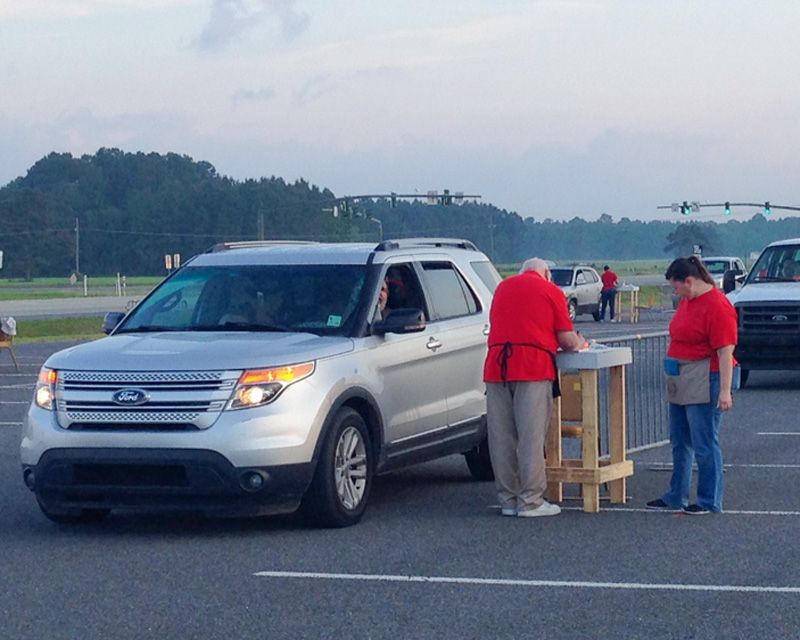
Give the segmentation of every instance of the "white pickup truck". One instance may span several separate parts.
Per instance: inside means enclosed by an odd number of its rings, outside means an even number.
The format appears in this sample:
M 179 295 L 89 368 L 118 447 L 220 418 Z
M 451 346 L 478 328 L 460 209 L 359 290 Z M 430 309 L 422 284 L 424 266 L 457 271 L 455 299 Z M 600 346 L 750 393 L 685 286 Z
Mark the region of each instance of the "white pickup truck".
M 739 341 L 734 354 L 741 367 L 741 385 L 745 386 L 750 370 L 800 370 L 800 238 L 774 241 L 764 249 L 739 289 L 730 290 L 732 275 L 730 271 L 724 274 L 727 281 L 726 292 L 737 312 L 738 319 Z

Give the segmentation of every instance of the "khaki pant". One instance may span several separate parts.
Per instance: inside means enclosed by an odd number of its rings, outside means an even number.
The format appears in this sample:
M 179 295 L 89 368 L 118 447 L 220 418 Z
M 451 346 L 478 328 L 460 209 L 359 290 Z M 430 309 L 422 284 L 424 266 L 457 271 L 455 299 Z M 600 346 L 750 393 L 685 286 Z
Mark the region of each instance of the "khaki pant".
M 544 445 L 553 405 L 551 381 L 487 383 L 487 409 L 489 449 L 501 508 L 511 508 L 526 510 L 540 507 L 547 485 L 545 469 Z

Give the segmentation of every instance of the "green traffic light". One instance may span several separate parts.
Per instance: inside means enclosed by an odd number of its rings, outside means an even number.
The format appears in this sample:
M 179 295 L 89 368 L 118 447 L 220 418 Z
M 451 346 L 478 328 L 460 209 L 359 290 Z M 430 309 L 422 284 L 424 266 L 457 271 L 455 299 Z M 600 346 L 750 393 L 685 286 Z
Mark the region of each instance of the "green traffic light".
M 770 215 L 771 213 L 771 209 L 770 202 L 768 201 L 766 201 L 764 205 L 764 211 L 765 215 Z
M 730 202 L 725 202 L 724 208 L 725 214 L 726 215 L 731 215 L 731 207 Z

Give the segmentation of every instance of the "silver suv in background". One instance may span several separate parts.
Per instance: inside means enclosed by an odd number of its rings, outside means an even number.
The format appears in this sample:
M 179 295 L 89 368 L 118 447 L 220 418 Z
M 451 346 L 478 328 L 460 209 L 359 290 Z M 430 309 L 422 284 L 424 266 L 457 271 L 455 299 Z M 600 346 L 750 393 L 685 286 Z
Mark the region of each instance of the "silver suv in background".
M 596 321 L 600 320 L 599 308 L 602 283 L 598 274 L 592 267 L 581 265 L 574 266 L 554 266 L 550 268 L 552 274 L 553 282 L 561 288 L 566 297 L 570 319 L 574 320 L 579 314 L 591 314 Z
M 452 453 L 464 453 L 472 475 L 482 480 L 493 478 L 486 442 L 485 399 L 482 377 L 491 295 L 501 278 L 486 256 L 467 240 L 420 238 L 370 244 L 230 243 L 193 258 L 157 287 L 126 316 L 110 313 L 106 320 L 109 337 L 58 352 L 44 363 L 24 425 L 21 452 L 23 477 L 46 517 L 59 522 L 103 519 L 112 509 L 185 509 L 221 514 L 287 513 L 299 507 L 316 522 L 330 526 L 354 525 L 364 513 L 374 474 Z M 378 313 L 379 294 L 385 282 L 389 289 L 387 308 Z

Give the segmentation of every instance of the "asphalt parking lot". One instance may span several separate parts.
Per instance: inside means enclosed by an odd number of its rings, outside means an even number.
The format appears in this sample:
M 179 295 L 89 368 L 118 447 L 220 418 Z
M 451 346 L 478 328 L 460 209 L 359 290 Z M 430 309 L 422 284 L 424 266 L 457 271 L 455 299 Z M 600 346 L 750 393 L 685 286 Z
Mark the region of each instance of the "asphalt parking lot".
M 646 511 L 643 503 L 661 494 L 668 481 L 669 449 L 662 447 L 634 454 L 636 470 L 629 483 L 630 500 L 623 506 L 604 502 L 600 514 L 584 514 L 577 499 L 564 500 L 564 514 L 554 518 L 527 520 L 498 517 L 491 484 L 472 482 L 460 455 L 377 478 L 365 518 L 357 527 L 341 530 L 311 529 L 291 516 L 231 521 L 162 514 L 113 514 L 103 525 L 60 527 L 43 518 L 21 480 L 18 451 L 21 424 L 39 367 L 49 353 L 64 345 L 40 344 L 15 346 L 22 370 L 16 374 L 6 353 L 0 351 L 0 595 L 0 638 L 300 638 L 575 638 L 791 638 L 800 626 L 800 580 L 797 576 L 800 460 L 800 373 L 755 372 L 723 425 L 726 494 L 725 513 L 700 517 Z M 628 328 L 579 321 L 587 336 L 599 338 L 602 331 Z

